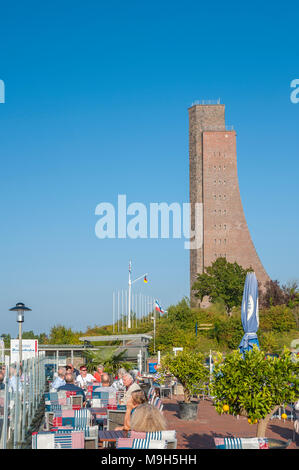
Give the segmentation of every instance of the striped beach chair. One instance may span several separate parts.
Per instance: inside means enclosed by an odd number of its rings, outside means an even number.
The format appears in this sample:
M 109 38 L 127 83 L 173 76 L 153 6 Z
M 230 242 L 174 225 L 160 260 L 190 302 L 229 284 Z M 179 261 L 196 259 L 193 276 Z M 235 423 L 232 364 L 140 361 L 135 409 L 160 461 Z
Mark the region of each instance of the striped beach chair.
M 257 449 L 261 449 L 282 448 L 286 448 L 290 444 L 291 440 L 285 441 L 269 438 L 214 438 L 214 442 L 217 449 L 251 449 L 249 450 Z
M 130 431 L 128 435 L 129 438 L 139 439 L 152 440 L 159 440 L 159 441 L 163 440 L 167 441 L 167 448 L 170 449 L 176 449 L 177 447 L 176 431 L 174 430 L 163 430 L 165 431 L 147 432 L 142 432 Z
M 162 412 L 163 410 L 163 405 L 162 401 L 159 397 L 155 397 L 152 402 L 151 404 Z
M 119 438 L 116 442 L 116 448 L 119 449 L 166 449 L 167 447 L 167 441 L 165 440 L 157 440 L 145 439 L 123 438 Z
M 55 412 L 53 419 L 52 425 L 53 427 L 68 426 L 75 427 L 73 428 L 79 427 L 83 427 L 91 425 L 92 417 L 89 409 L 85 408 L 78 410 L 63 410 Z
M 96 426 L 89 426 L 81 427 L 79 426 L 74 428 L 66 426 L 67 427 L 61 427 L 53 428 L 51 432 L 53 432 L 56 434 L 67 434 L 75 432 L 83 432 L 84 434 L 84 442 L 85 440 L 84 448 L 93 449 L 98 448 L 98 439 L 99 429 L 98 425 L 94 425 Z

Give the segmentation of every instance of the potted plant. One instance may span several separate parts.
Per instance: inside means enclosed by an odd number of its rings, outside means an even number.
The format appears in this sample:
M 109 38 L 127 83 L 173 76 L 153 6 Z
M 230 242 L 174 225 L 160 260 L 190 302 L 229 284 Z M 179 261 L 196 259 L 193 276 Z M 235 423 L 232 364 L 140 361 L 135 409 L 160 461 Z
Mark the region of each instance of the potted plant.
M 178 401 L 179 407 L 179 415 L 181 419 L 192 420 L 197 419 L 198 404 L 198 400 L 192 400 L 192 396 L 198 393 L 200 389 L 205 388 L 209 377 L 209 372 L 204 363 L 204 358 L 201 353 L 185 350 L 183 351 L 179 351 L 176 356 L 169 354 L 164 357 L 161 361 L 161 373 L 170 373 L 182 384 L 184 393 L 184 401 Z
M 236 415 L 247 416 L 249 424 L 257 424 L 256 437 L 265 438 L 268 422 L 279 407 L 297 401 L 299 394 L 299 363 L 292 360 L 290 352 L 285 349 L 279 358 L 267 356 L 255 346 L 251 351 L 245 353 L 244 358 L 238 351 L 228 354 L 224 361 L 220 356 L 218 361 L 214 362 L 213 379 L 211 388 L 214 399 L 214 406 L 219 414 L 226 413 Z

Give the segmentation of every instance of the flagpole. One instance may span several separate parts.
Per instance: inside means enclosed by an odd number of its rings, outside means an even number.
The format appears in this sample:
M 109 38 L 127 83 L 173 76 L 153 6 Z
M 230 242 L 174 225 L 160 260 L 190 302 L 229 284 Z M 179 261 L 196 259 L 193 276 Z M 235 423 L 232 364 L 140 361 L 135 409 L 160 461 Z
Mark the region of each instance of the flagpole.
M 133 283 L 141 279 L 142 278 L 146 279 L 147 273 L 137 278 L 133 281 L 132 282 L 131 276 L 132 264 L 130 260 L 129 265 L 129 272 L 128 287 L 129 285 L 128 294 L 128 329 L 132 328 L 131 327 L 131 288 Z
M 119 333 L 119 303 L 120 305 L 119 298 L 119 289 L 118 292 L 118 306 L 117 321 L 117 330 Z
M 132 285 L 131 276 L 131 261 L 129 261 L 129 274 L 128 287 L 129 285 L 128 294 L 128 329 L 132 328 L 131 327 L 131 283 Z
M 115 324 L 114 326 L 115 320 L 115 292 L 113 292 L 113 334 L 115 331 Z

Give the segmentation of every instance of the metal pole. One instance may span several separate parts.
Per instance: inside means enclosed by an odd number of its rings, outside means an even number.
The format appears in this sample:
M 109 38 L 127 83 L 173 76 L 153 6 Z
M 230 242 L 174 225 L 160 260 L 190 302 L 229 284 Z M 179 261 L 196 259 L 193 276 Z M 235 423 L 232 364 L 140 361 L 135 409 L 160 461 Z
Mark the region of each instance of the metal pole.
M 24 378 L 23 385 L 23 400 L 22 407 L 23 405 L 22 416 L 22 429 L 21 438 L 22 444 L 25 440 L 25 434 L 26 420 L 26 416 L 27 396 L 27 382 L 28 384 L 27 375 L 27 361 L 24 361 L 23 368 L 24 368 L 23 377 Z
M 121 298 L 121 317 L 122 331 L 123 331 L 124 315 L 123 296 L 124 298 L 123 294 L 123 290 L 122 289 Z
M 115 320 L 115 294 L 113 291 L 113 334 L 115 331 L 115 324 L 114 326 Z
M 139 317 L 141 324 L 142 322 L 141 307 L 141 293 L 139 293 Z
M 128 323 L 129 319 L 128 312 L 128 290 L 126 289 L 124 293 L 124 306 L 126 322 L 125 323 L 125 329 L 127 332 L 128 328 Z
M 120 301 L 119 290 L 118 293 L 118 303 L 117 318 L 117 332 L 119 332 L 119 325 L 120 327 L 119 322 L 119 313 Z
M 154 309 L 154 353 L 155 355 L 156 347 L 156 309 Z
M 22 360 L 22 324 L 23 323 L 19 322 L 19 364 L 21 364 Z
M 132 328 L 131 327 L 131 283 L 132 285 L 131 276 L 131 269 L 132 265 L 130 260 L 129 265 L 129 276 L 128 287 L 129 285 L 128 294 L 128 329 Z

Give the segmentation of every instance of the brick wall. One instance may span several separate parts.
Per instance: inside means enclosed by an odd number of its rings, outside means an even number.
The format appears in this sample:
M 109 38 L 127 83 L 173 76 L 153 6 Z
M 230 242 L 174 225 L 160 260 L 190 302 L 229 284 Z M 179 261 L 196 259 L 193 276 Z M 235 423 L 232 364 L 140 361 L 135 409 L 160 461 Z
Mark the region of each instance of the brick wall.
M 189 109 L 189 121 L 190 125 L 189 146 L 191 221 L 191 229 L 194 229 L 194 213 L 191 205 L 196 202 L 203 202 L 203 247 L 198 250 L 190 250 L 190 296 L 192 305 L 196 305 L 196 300 L 191 290 L 197 273 L 202 273 L 205 267 L 211 265 L 214 260 L 221 256 L 225 256 L 229 262 L 236 262 L 245 268 L 252 267 L 255 271 L 258 279 L 262 284 L 269 278 L 257 254 L 248 229 L 240 196 L 237 172 L 236 139 L 235 131 L 225 131 L 224 105 L 196 105 Z

